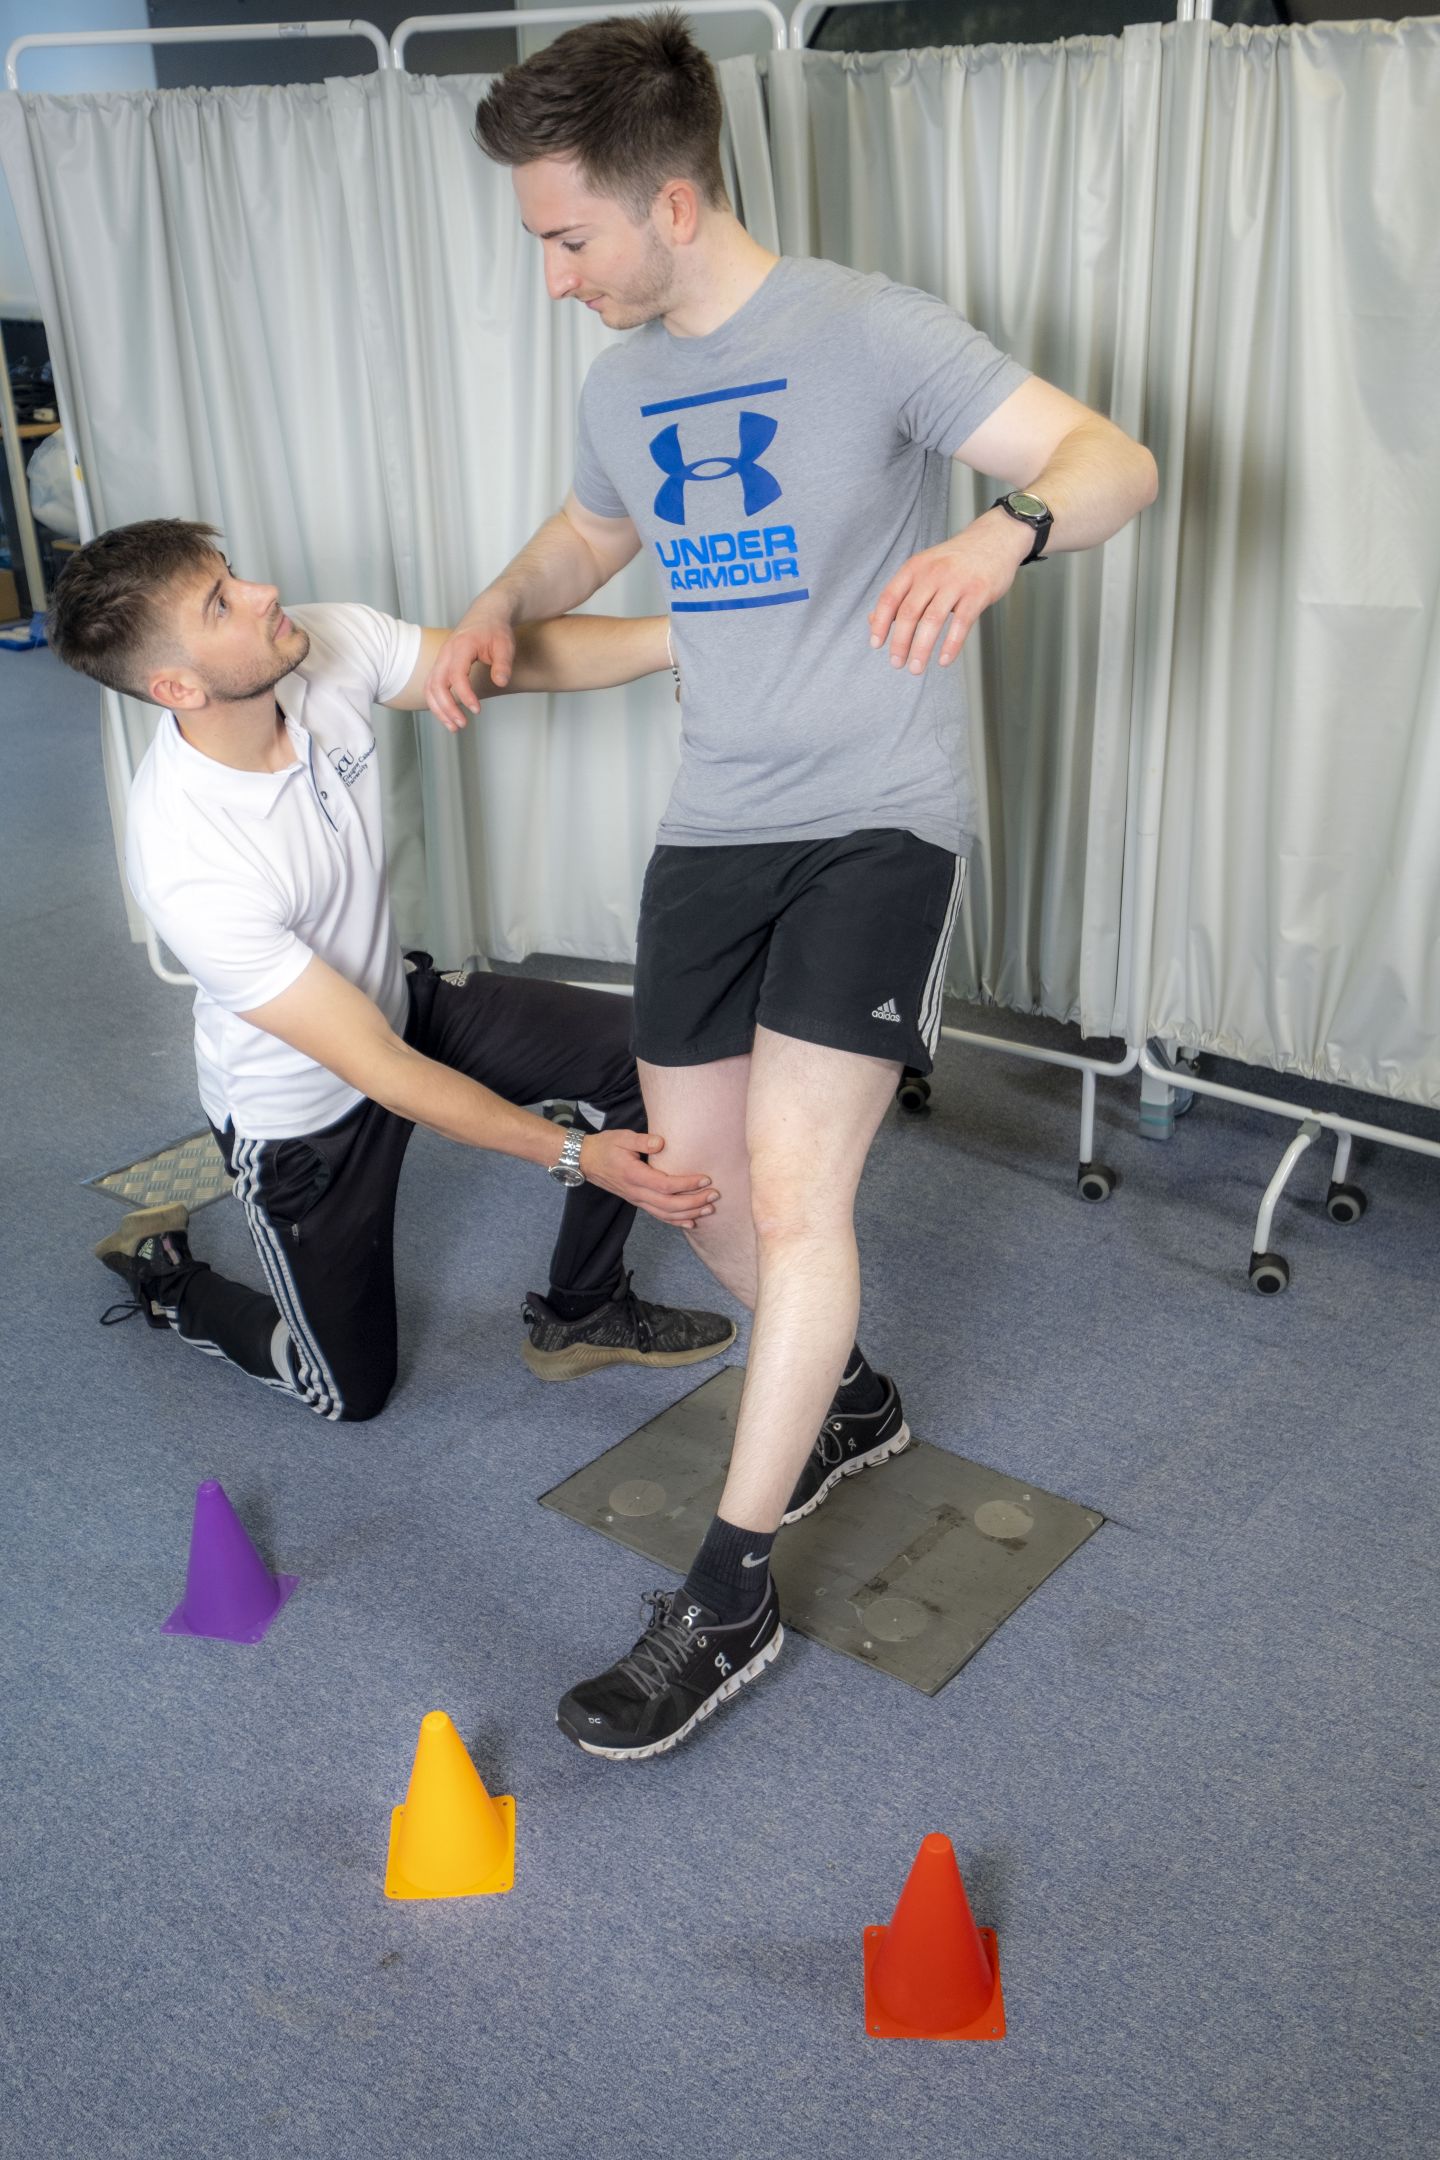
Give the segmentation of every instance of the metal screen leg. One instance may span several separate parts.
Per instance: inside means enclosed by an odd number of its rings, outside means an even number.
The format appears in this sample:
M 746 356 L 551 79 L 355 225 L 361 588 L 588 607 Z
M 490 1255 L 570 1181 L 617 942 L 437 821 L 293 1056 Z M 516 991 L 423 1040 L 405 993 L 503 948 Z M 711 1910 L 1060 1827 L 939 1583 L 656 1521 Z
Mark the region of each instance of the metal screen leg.
M 1283 1257 L 1269 1249 L 1275 1209 L 1297 1164 L 1320 1134 L 1319 1124 L 1307 1119 L 1290 1143 L 1263 1197 L 1258 1213 L 1249 1270 L 1250 1285 L 1260 1294 L 1274 1294 L 1287 1288 L 1290 1279 L 1288 1264 Z

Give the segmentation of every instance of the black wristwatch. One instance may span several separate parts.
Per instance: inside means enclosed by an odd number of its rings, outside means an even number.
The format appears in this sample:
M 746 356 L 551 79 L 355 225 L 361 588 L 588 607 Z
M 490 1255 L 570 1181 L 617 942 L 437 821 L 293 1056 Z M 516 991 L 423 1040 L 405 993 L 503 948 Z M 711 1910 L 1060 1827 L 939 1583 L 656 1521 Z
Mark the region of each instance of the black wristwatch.
M 1010 517 L 1031 527 L 1035 535 L 1034 546 L 1021 565 L 1041 559 L 1053 525 L 1053 516 L 1047 505 L 1035 494 L 1022 490 L 1014 490 L 1000 496 L 992 506 L 1002 508 Z

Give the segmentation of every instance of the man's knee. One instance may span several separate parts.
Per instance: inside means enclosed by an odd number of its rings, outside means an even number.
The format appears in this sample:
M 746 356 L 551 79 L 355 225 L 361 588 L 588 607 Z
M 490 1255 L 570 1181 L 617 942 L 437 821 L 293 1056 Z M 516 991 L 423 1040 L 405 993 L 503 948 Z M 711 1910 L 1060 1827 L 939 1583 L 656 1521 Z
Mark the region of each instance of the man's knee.
M 343 1397 L 339 1409 L 325 1412 L 318 1403 L 310 1405 L 322 1414 L 332 1416 L 336 1422 L 354 1423 L 367 1422 L 378 1416 L 384 1408 L 393 1389 L 393 1377 L 381 1387 L 372 1386 Z
M 792 1160 L 780 1161 L 752 1156 L 750 1167 L 751 1218 L 758 1247 L 767 1250 L 833 1236 L 851 1220 L 853 1210 L 849 1197 L 838 1195 L 828 1188 L 819 1165 L 811 1164 L 798 1168 Z
M 313 1374 L 297 1382 L 297 1392 L 305 1405 L 314 1414 L 335 1422 L 368 1422 L 380 1414 L 392 1394 L 397 1375 L 397 1364 L 393 1362 L 378 1370 L 371 1369 L 350 1375 L 327 1370 L 323 1376 Z

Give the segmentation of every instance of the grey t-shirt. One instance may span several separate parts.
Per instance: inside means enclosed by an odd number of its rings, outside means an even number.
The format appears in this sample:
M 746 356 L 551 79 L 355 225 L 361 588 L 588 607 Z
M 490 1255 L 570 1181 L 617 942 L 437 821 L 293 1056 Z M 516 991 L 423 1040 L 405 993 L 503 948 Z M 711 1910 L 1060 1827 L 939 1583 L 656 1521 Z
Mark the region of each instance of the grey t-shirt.
M 682 678 L 682 761 L 658 839 L 684 845 L 805 840 L 879 827 L 905 828 L 950 850 L 966 851 L 975 816 L 961 672 L 933 662 L 918 679 L 869 646 L 868 612 L 896 568 L 946 535 L 949 458 L 1028 375 L 937 298 L 821 260 L 782 258 L 747 303 L 709 336 L 681 338 L 652 322 L 592 364 L 580 398 L 575 495 L 596 516 L 632 518 L 668 589 L 674 647 Z

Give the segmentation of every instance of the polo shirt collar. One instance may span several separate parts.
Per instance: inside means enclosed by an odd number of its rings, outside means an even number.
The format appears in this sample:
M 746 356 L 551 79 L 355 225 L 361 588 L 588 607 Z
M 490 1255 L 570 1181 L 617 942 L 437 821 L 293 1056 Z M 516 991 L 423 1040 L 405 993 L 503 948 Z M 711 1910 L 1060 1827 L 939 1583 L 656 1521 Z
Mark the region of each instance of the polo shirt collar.
M 275 695 L 278 703 L 292 726 L 292 735 L 301 730 L 301 720 L 309 686 L 302 667 L 291 671 L 275 685 Z
M 279 694 L 299 679 L 292 674 L 277 687 L 277 699 L 283 711 L 297 762 L 271 773 L 232 768 L 203 753 L 185 739 L 175 714 L 167 711 L 159 726 L 166 756 L 182 771 L 186 787 L 258 819 L 268 818 L 292 780 L 309 769 L 311 748 L 308 734 L 295 717 L 304 696 L 291 700 Z

